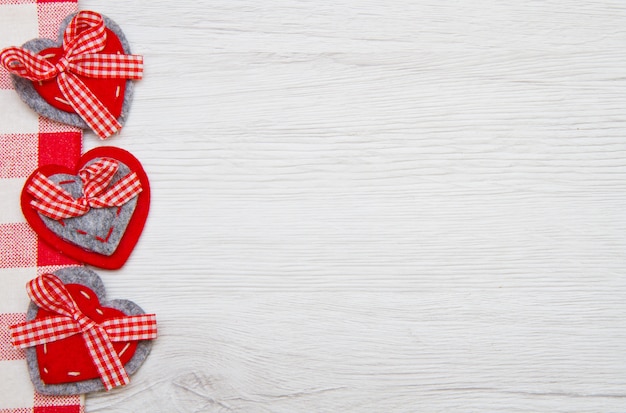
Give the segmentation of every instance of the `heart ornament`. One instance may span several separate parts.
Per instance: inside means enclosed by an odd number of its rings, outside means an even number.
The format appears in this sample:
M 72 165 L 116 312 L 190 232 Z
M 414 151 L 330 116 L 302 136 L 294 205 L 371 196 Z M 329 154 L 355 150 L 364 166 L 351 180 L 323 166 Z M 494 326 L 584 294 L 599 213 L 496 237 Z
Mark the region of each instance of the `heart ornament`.
M 10 72 L 15 89 L 22 100 L 36 112 L 47 118 L 84 129 L 92 129 L 102 139 L 109 137 L 120 130 L 126 121 L 133 94 L 133 80 L 141 79 L 143 71 L 143 60 L 141 56 L 131 54 L 129 44 L 119 26 L 106 16 L 90 11 L 82 11 L 66 18 L 61 25 L 58 40 L 44 39 L 32 39 L 20 47 L 9 47 L 0 52 L 0 63 Z
M 52 274 L 44 274 L 27 283 L 27 291 L 32 301 L 27 312 L 27 321 L 10 327 L 11 341 L 14 346 L 25 348 L 27 363 L 31 379 L 37 392 L 48 395 L 62 395 L 79 394 L 111 389 L 129 383 L 129 375 L 134 374 L 148 356 L 157 333 L 156 318 L 154 314 L 147 314 L 136 304 L 127 300 L 106 300 L 104 285 L 96 273 L 83 267 L 69 267 L 57 271 Z
M 148 178 L 139 161 L 127 151 L 114 147 L 99 147 L 84 154 L 78 161 L 78 169 L 74 171 L 59 165 L 45 165 L 34 171 L 26 181 L 21 196 L 22 211 L 27 221 L 42 240 L 59 252 L 84 263 L 107 269 L 116 269 L 123 266 L 138 241 L 146 221 L 150 204 L 150 188 Z

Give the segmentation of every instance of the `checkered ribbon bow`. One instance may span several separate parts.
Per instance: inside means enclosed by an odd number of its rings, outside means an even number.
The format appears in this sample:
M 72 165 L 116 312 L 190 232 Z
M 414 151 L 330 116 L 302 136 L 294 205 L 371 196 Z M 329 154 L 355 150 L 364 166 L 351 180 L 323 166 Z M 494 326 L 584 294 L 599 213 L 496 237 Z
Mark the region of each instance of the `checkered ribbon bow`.
M 36 173 L 30 181 L 26 188 L 27 192 L 32 195 L 35 199 L 31 201 L 31 206 L 41 214 L 55 220 L 59 220 L 81 216 L 85 214 L 92 208 L 120 207 L 142 192 L 141 182 L 135 172 L 129 174 L 107 189 L 119 167 L 115 160 L 108 158 L 103 158 L 80 170 L 78 174 L 82 181 L 84 196 L 76 199 L 65 190 L 40 172 Z
M 104 139 L 119 131 L 122 126 L 110 112 L 76 75 L 104 79 L 118 78 L 131 79 L 141 79 L 143 72 L 143 57 L 138 55 L 98 54 L 105 46 L 107 42 L 106 26 L 101 15 L 91 11 L 81 11 L 72 20 L 66 28 L 63 38 L 63 55 L 55 65 L 42 56 L 23 48 L 11 47 L 4 49 L 0 55 L 0 62 L 10 73 L 34 81 L 43 81 L 56 78 L 60 91 L 76 112 L 100 138 Z
M 107 320 L 99 324 L 82 313 L 61 280 L 53 274 L 45 274 L 30 281 L 27 285 L 27 292 L 32 301 L 40 308 L 57 314 L 57 315 L 25 322 L 10 327 L 11 339 L 13 345 L 20 348 L 30 347 L 63 339 L 76 334 L 81 334 L 100 375 L 102 382 L 107 390 L 129 383 L 129 378 L 111 342 L 126 341 L 147 340 L 156 338 L 157 331 L 155 314 L 146 314 L 120 317 Z

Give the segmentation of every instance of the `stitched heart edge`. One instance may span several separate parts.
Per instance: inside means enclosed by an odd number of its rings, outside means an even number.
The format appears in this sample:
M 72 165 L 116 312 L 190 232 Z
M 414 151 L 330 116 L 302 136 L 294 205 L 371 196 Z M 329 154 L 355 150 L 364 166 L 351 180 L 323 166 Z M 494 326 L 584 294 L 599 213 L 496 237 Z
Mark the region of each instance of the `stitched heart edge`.
M 79 284 L 91 289 L 99 299 L 101 306 L 114 308 L 128 315 L 136 315 L 145 314 L 142 308 L 130 300 L 114 299 L 106 302 L 106 291 L 103 282 L 95 272 L 83 267 L 69 267 L 53 272 L 64 284 Z M 37 356 L 36 347 L 30 347 L 25 350 L 28 368 L 31 380 L 37 392 L 41 394 L 58 396 L 88 393 L 105 390 L 104 386 L 99 378 L 64 384 L 46 384 L 41 380 Z M 140 340 L 137 345 L 134 355 L 124 366 L 129 376 L 136 372 L 146 359 L 152 348 L 153 340 Z M 39 308 L 31 301 L 27 313 L 27 320 L 33 320 L 36 316 Z
M 55 250 L 77 261 L 105 269 L 118 269 L 122 267 L 132 252 L 141 235 L 149 213 L 151 192 L 148 178 L 140 162 L 131 153 L 116 147 L 103 146 L 91 150 L 82 155 L 78 161 L 76 171 L 59 165 L 45 165 L 35 170 L 26 181 L 21 194 L 21 207 L 26 220 L 43 241 Z M 136 172 L 142 186 L 142 191 L 138 196 L 137 205 L 115 252 L 109 256 L 90 251 L 61 238 L 47 227 L 37 212 L 30 205 L 30 201 L 34 198 L 24 190 L 32 180 L 36 173 L 40 172 L 47 176 L 58 173 L 77 174 L 78 169 L 94 158 L 110 157 L 117 160 L 128 166 L 132 172 Z
M 13 85 L 18 95 L 29 107 L 42 116 L 50 119 L 56 121 L 83 129 L 91 129 L 86 123 L 78 114 L 63 111 L 49 104 L 36 90 L 30 80 L 11 74 Z M 63 33 L 77 12 L 66 17 L 61 24 L 57 41 L 43 38 L 32 39 L 23 44 L 22 47 L 35 53 L 51 47 L 62 47 Z M 123 126 L 126 121 L 131 104 L 134 92 L 134 82 L 127 79 L 121 113 L 117 120 Z M 102 16 L 106 27 L 115 33 L 121 42 L 125 54 L 131 54 L 130 46 L 122 30 L 114 21 L 103 15 Z

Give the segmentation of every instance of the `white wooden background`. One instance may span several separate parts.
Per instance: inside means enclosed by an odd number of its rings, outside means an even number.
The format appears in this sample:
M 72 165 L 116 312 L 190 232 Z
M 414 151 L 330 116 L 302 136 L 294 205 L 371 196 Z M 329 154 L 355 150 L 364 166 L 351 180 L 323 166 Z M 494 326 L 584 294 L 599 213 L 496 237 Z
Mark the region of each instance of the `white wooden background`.
M 116 272 L 101 272 L 111 297 L 130 298 L 159 316 L 160 334 L 150 358 L 126 388 L 87 398 L 88 412 L 626 412 L 626 4 L 623 0 L 500 1 L 380 0 L 296 0 L 242 1 L 80 0 L 80 8 L 101 11 L 123 27 L 136 53 L 144 54 L 147 67 L 123 134 L 106 142 L 130 150 L 144 163 L 153 187 L 152 211 L 143 235 L 127 266 Z M 91 132 L 85 135 L 86 148 L 102 145 Z

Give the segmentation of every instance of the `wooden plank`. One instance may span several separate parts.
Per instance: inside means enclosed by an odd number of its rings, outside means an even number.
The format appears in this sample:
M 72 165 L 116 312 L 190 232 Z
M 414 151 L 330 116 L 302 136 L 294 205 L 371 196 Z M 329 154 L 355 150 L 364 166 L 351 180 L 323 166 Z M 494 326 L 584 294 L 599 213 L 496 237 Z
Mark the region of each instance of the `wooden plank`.
M 626 103 L 626 7 L 619 1 L 470 2 L 400 1 L 230 2 L 82 1 L 81 8 L 99 10 L 122 25 L 135 51 L 146 56 L 146 77 L 137 85 L 134 104 L 122 134 L 106 143 L 128 149 L 144 162 L 153 186 L 153 205 L 146 229 L 128 264 L 121 271 L 103 274 L 111 297 L 128 297 L 159 316 L 161 334 L 149 359 L 126 390 L 87 397 L 88 411 L 391 412 L 438 411 L 453 412 L 620 411 L 626 409 L 625 305 Z M 94 136 L 86 137 L 86 147 L 102 145 Z

